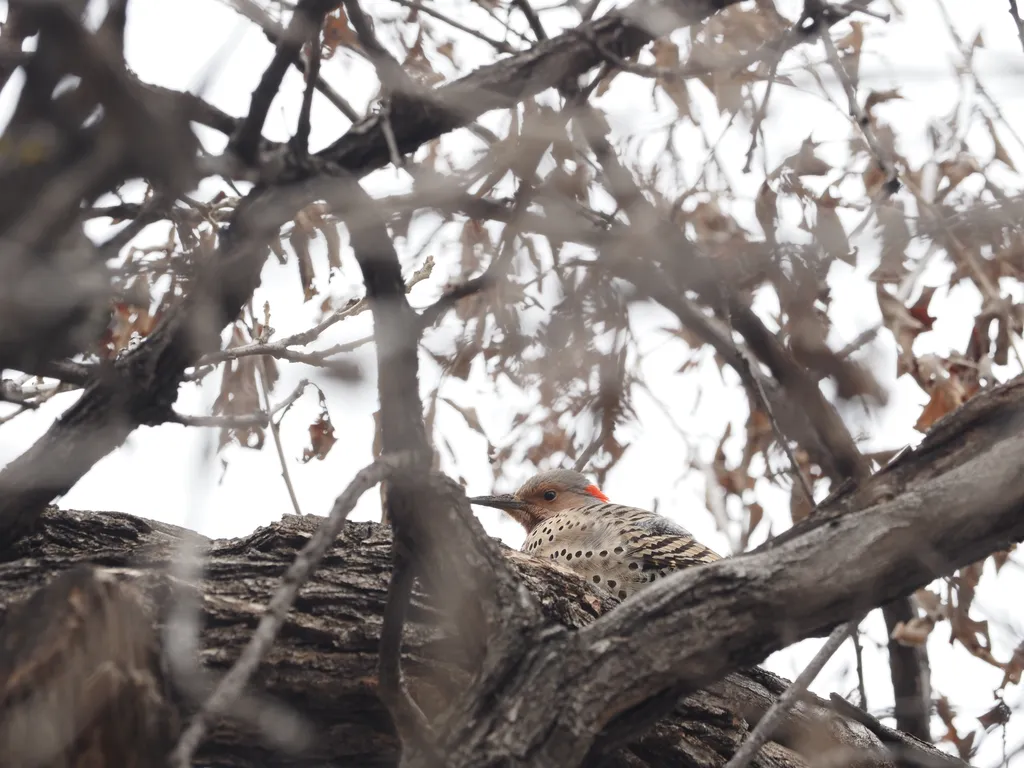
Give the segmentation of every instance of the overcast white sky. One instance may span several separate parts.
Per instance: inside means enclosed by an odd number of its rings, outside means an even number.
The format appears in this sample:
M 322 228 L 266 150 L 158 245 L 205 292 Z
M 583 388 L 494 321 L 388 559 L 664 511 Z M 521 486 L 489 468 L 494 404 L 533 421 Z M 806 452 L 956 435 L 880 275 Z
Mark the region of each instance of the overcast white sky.
M 61 507 L 123 511 L 193 528 L 213 537 L 240 536 L 292 510 L 269 437 L 263 453 L 229 448 L 223 474 L 214 431 L 164 426 L 137 430 L 122 449 L 103 460 L 60 502 Z M 126 49 L 129 64 L 144 81 L 198 92 L 230 114 L 245 115 L 252 91 L 273 51 L 260 31 L 217 0 L 131 0 Z M 925 128 L 930 120 L 947 115 L 962 95 L 953 71 L 954 48 L 934 0 L 901 0 L 906 19 L 888 24 L 865 18 L 870 43 L 861 65 L 862 89 L 899 87 L 905 99 L 884 105 L 878 112 L 905 139 L 899 149 L 914 162 L 928 154 Z M 723 553 L 729 548 L 704 507 L 704 477 L 688 469 L 687 447 L 659 407 L 643 394 L 637 398 L 639 425 L 621 433 L 629 449 L 604 486 L 612 500 L 650 508 L 654 504 Z M 324 384 L 339 442 L 324 462 L 298 463 L 318 405 L 311 389 L 283 424 L 284 445 L 302 511 L 322 515 L 356 470 L 370 461 L 376 399 L 371 348 L 356 353 L 369 378 L 358 386 Z M 728 371 L 725 385 L 713 364 L 702 370 L 703 395 L 698 399 L 694 379 L 674 375 L 681 361 L 673 354 L 657 354 L 667 337 L 656 329 L 676 325 L 668 315 L 654 309 L 637 311 L 646 355 L 641 365 L 650 383 L 707 462 L 728 421 L 741 433 L 747 400 Z M 1023 131 L 1020 84 L 1024 58 L 1004 0 L 946 1 L 946 8 L 965 40 L 982 31 L 986 47 L 976 54 L 977 70 L 1013 125 Z M 841 152 L 850 130 L 839 85 L 826 77 L 839 107 L 829 104 L 812 89 L 775 88 L 765 127 L 769 168 L 792 153 L 809 134 L 824 142 L 822 153 Z M 881 380 L 893 388 L 889 407 L 869 416 L 850 408 L 842 412 L 868 449 L 895 448 L 921 439 L 912 428 L 927 397 L 906 377 L 895 383 L 895 352 L 887 333 L 868 352 Z M 961 731 L 977 726 L 971 718 L 987 710 L 1002 674 L 948 644 L 948 629 L 940 626 L 930 642 L 934 689 L 962 707 Z M 863 278 L 878 264 L 870 227 L 854 244 L 863 255 L 856 271 L 839 264 L 832 271 L 837 346 L 879 321 L 873 285 Z M 599 101 L 619 138 L 656 136 L 676 119 L 672 107 L 651 108 L 650 84 L 623 74 Z M 979 605 L 992 624 L 997 655 L 1004 659 L 1024 634 L 1024 622 L 1013 598 L 1024 588 L 1021 567 L 1010 565 L 995 579 L 987 572 Z M 315 323 L 318 301 L 299 306 L 298 277 L 293 262 L 282 268 L 272 259 L 266 266 L 255 306 L 271 301 L 273 325 L 282 336 Z M 444 469 L 467 480 L 471 493 L 490 492 L 493 482 L 483 439 L 467 430 L 460 415 L 441 404 L 436 422 L 458 454 Z M 935 294 L 936 331 L 919 339 L 917 349 L 942 352 L 961 347 L 980 300 L 970 288 Z M 455 401 L 474 405 L 492 442 L 503 443 L 514 393 L 496 393 L 477 368 L 468 382 L 448 381 L 445 390 Z M 0 465 L 19 455 L 79 394 L 66 394 L 0 429 Z M 360 110 L 377 91 L 371 69 L 344 51 L 324 64 L 320 74 Z M 892 706 L 885 653 L 876 647 L 886 636 L 880 616 L 871 616 L 865 651 L 871 709 Z M 726 133 L 719 148 L 735 187 L 752 199 L 764 175 L 759 169 L 745 177 L 741 171 L 749 134 L 743 124 Z M 291 133 L 299 110 L 300 76 L 291 69 L 269 115 L 265 135 L 281 141 Z M 318 95 L 314 101 L 311 145 L 316 150 L 345 131 L 349 122 Z M 317 251 L 320 289 L 342 302 L 362 292 L 358 269 L 350 257 L 328 287 L 322 251 Z M 853 652 L 848 645 L 835 657 L 812 688 L 819 693 L 850 693 Z M 455 266 L 451 250 L 427 249 L 439 263 L 432 279 L 416 287 L 410 297 L 418 307 L 430 302 Z M 208 413 L 219 377 L 211 376 L 207 387 L 183 386 L 176 408 L 183 413 Z M 767 667 L 792 677 L 820 643 L 809 641 L 771 657 Z M 492 56 L 486 45 L 455 31 L 457 61 L 463 73 Z M 788 520 L 788 495 L 761 483 L 756 492 L 779 530 Z M 516 547 L 523 532 L 496 512 L 479 511 L 485 528 Z M 324 344 L 358 338 L 371 331 L 368 314 L 335 326 Z M 364 185 L 375 194 L 402 189 L 407 179 L 390 168 L 368 176 Z M 710 100 L 694 89 L 705 132 L 717 138 L 726 127 Z M 421 265 L 411 259 L 433 226 L 424 220 L 399 247 L 409 272 Z M 283 398 L 302 377 L 319 378 L 312 368 L 284 365 L 277 393 Z M 976 765 L 998 765 L 1003 757 L 1000 732 L 984 740 Z M 365 495 L 353 518 L 370 520 L 379 516 L 379 495 Z M 451 15 L 466 14 L 478 26 L 485 17 L 461 0 L 442 4 Z M 445 141 L 445 148 L 460 158 L 476 146 L 460 136 Z M 370 13 L 396 15 L 403 9 L 385 0 L 364 2 Z M 0 116 L 6 121 L 15 95 L 9 87 L 0 97 Z M 424 361 L 424 392 L 437 381 L 437 367 Z M 986 140 L 976 129 L 966 137 L 987 158 Z M 1019 144 L 1003 139 L 1015 162 L 1024 162 Z M 220 149 L 223 142 L 215 133 L 202 133 L 209 149 Z M 150 227 L 144 237 L 162 242 L 167 228 Z M 925 274 L 925 284 L 943 283 L 944 269 Z M 1020 744 L 1024 730 L 1010 726 L 1009 747 Z M 758 232 L 753 216 L 739 211 L 741 225 Z M 802 50 L 815 62 L 824 58 L 821 46 Z M 500 130 L 502 115 L 488 115 L 483 122 Z M 438 58 L 436 68 L 452 76 L 452 64 Z M 805 238 L 794 226 L 779 237 Z M 531 473 L 526 467 L 509 474 L 519 481 Z M 1020 694 L 1011 688 L 1006 701 L 1015 705 Z M 779 6 L 795 19 L 792 1 Z M 449 31 L 439 22 L 433 27 L 442 38 Z M 691 160 L 694 168 L 705 159 L 702 150 Z M 430 344 L 444 347 L 443 330 Z M 842 212 L 849 229 L 859 220 Z

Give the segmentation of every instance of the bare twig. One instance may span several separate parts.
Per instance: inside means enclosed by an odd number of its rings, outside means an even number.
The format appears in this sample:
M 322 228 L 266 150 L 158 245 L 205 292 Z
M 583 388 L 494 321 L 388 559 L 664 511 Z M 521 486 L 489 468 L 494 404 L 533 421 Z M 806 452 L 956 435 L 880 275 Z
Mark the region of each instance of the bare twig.
M 268 411 L 262 411 L 248 415 L 223 416 L 201 415 L 187 415 L 174 413 L 168 417 L 168 422 L 188 426 L 242 428 L 255 426 L 264 427 L 268 426 L 273 417 L 291 407 L 303 393 L 309 384 L 308 380 L 302 379 L 289 396 Z
M 859 705 L 862 709 L 867 710 L 868 705 L 862 643 L 859 628 L 851 634 L 855 653 L 858 684 Z
M 591 460 L 608 437 L 608 425 L 606 424 L 598 433 L 594 438 L 578 456 L 574 463 L 574 470 L 578 472 L 583 472 Z
M 795 474 L 809 505 L 813 508 L 815 504 L 813 489 L 810 481 L 806 476 L 796 459 L 787 437 L 779 425 L 773 409 L 765 391 L 761 377 L 751 374 L 749 378 L 753 381 L 758 397 L 768 417 L 777 441 L 785 453 L 790 464 L 791 471 Z M 744 356 L 744 361 L 749 367 L 752 363 Z
M 172 763 L 179 768 L 191 768 L 193 755 L 211 722 L 226 713 L 229 707 L 238 699 L 262 659 L 272 646 L 300 590 L 314 571 L 362 494 L 403 466 L 406 458 L 403 453 L 383 457 L 358 472 L 348 486 L 336 500 L 328 516 L 300 552 L 282 579 L 281 586 L 271 600 L 248 644 L 234 665 L 220 681 L 213 692 L 182 734 L 172 754 Z
M 517 49 L 503 41 L 491 38 L 472 28 L 462 24 L 449 16 L 443 14 L 422 2 L 415 0 L 391 0 L 398 4 L 421 12 L 438 19 L 452 27 L 483 41 L 487 43 L 502 53 L 516 53 Z
M 258 427 L 267 427 L 270 422 L 270 417 L 263 411 L 247 415 L 198 415 L 174 414 L 168 417 L 168 422 L 179 424 L 184 426 L 240 429 Z
M 1024 48 L 1024 24 L 1020 16 L 1017 5 L 1017 0 L 1009 0 L 1009 11 L 1017 30 L 1018 36 Z
M 281 468 L 281 475 L 287 489 L 291 503 L 296 514 L 301 516 L 303 514 L 300 507 L 285 456 L 280 433 L 280 424 L 271 417 L 269 424 Z M 258 369 L 260 374 L 262 395 L 264 402 L 264 406 L 269 413 L 271 409 L 270 400 L 270 385 L 272 378 L 267 360 L 264 356 L 260 361 L 260 365 Z
M 786 690 L 773 704 L 759 721 L 754 729 L 724 768 L 745 768 L 761 748 L 771 737 L 786 715 L 803 695 L 824 666 L 851 633 L 855 631 L 863 617 L 835 628 L 824 644 L 811 661 Z
M 760 104 L 755 113 L 750 132 L 751 136 L 743 172 L 746 173 L 750 172 L 757 143 L 757 137 L 766 114 L 773 86 L 776 80 L 778 68 L 782 54 L 777 52 L 772 58 L 770 64 L 770 69 L 764 94 Z
M 842 84 L 848 100 L 849 112 L 856 120 L 873 156 L 885 175 L 885 183 L 882 188 L 888 195 L 898 190 L 898 176 L 896 168 L 888 154 L 882 147 L 874 131 L 870 119 L 857 99 L 854 85 L 843 64 L 827 28 L 822 31 L 820 36 L 830 62 L 838 78 Z

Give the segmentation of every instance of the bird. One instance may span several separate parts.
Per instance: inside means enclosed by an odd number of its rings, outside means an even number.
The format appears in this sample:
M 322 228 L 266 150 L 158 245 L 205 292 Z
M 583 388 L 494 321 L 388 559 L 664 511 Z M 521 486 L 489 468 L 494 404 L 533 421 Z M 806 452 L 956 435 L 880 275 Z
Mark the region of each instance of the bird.
M 614 503 L 581 472 L 567 469 L 555 469 L 536 474 L 512 494 L 471 497 L 469 503 L 503 510 L 524 527 L 528 535 L 520 551 L 565 566 L 622 601 L 647 585 L 676 571 L 713 562 L 722 557 L 698 541 L 682 526 L 654 512 Z

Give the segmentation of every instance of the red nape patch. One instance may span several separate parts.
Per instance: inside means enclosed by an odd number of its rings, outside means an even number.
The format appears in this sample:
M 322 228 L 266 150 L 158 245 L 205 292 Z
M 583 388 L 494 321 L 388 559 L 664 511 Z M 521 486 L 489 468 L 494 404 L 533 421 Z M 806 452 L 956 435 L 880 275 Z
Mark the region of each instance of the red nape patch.
M 590 485 L 585 489 L 589 494 L 605 502 L 609 501 L 608 497 L 595 485 Z

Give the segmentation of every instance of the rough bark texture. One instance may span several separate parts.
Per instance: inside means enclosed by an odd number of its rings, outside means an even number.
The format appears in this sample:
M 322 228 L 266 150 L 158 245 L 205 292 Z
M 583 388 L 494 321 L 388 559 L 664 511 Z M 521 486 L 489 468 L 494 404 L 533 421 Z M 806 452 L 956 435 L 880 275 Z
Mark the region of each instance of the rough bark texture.
M 298 710 L 316 733 L 311 748 L 301 755 L 282 754 L 255 735 L 224 725 L 213 731 L 197 757 L 197 764 L 211 766 L 388 766 L 398 764 L 397 744 L 387 712 L 375 696 L 378 644 L 391 567 L 392 538 L 388 528 L 372 523 L 349 523 L 312 581 L 306 586 L 272 654 L 262 665 L 256 686 Z M 198 542 L 209 560 L 202 585 L 185 585 L 185 591 L 201 600 L 203 664 L 221 673 L 237 658 L 284 570 L 319 522 L 319 518 L 289 516 L 242 539 L 209 542 L 179 528 L 120 514 L 49 510 L 38 532 L 23 540 L 0 567 L 4 622 L 0 634 L 8 635 L 11 607 L 63 573 L 87 563 L 99 566 L 138 593 L 151 616 L 162 622 L 183 585 L 175 584 L 168 570 L 184 538 Z M 591 766 L 722 766 L 786 682 L 761 670 L 733 674 L 707 691 L 687 696 L 644 739 L 588 761 Z M 413 694 L 430 717 L 472 683 L 445 631 L 435 626 L 438 613 L 417 591 L 406 628 L 403 661 Z M 837 718 L 822 702 L 802 704 L 775 741 L 761 750 L 756 766 L 805 766 L 798 752 L 815 755 L 838 745 L 878 750 L 881 742 L 864 726 Z M 584 626 L 616 605 L 576 577 L 509 550 L 505 553 L 550 620 L 571 627 Z

